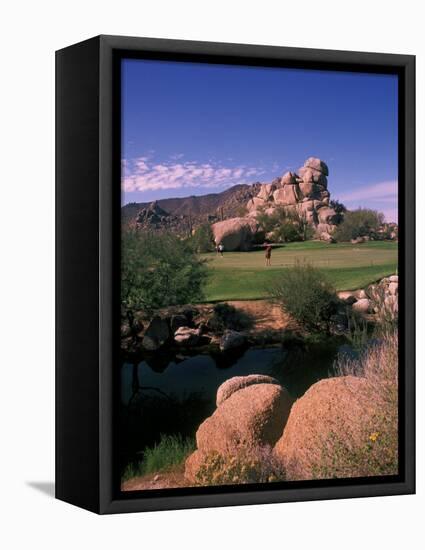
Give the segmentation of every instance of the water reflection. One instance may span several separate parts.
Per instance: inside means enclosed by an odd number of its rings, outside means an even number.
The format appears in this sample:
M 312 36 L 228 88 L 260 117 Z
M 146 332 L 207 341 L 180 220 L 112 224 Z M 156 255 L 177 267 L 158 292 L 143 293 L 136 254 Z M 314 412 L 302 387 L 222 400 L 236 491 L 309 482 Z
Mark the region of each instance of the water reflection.
M 337 346 L 316 346 L 310 349 L 295 348 L 288 351 L 280 348 L 256 349 L 249 349 L 234 357 L 222 355 L 198 355 L 190 357 L 177 356 L 168 361 L 165 368 L 159 371 L 157 363 L 153 369 L 151 361 L 144 360 L 137 364 L 125 363 L 122 368 L 121 398 L 124 405 L 128 405 L 136 392 L 143 391 L 156 391 L 178 399 L 183 399 L 194 392 L 204 398 L 214 400 L 218 388 L 227 378 L 252 374 L 263 374 L 270 375 L 278 379 L 295 398 L 302 395 L 311 384 L 328 376 L 338 350 Z
M 325 346 L 296 347 L 286 350 L 281 348 L 251 349 L 245 350 L 234 356 L 210 355 L 156 357 L 153 364 L 150 358 L 134 364 L 123 363 L 121 375 L 121 398 L 122 404 L 120 417 L 121 449 L 122 464 L 126 464 L 129 460 L 136 460 L 145 447 L 156 443 L 161 433 L 180 433 L 185 436 L 193 436 L 202 421 L 214 412 L 217 389 L 224 381 L 234 376 L 241 376 L 251 374 L 265 374 L 275 377 L 296 398 L 300 396 L 313 384 L 321 379 L 329 377 L 334 360 L 338 352 L 338 346 L 333 343 Z

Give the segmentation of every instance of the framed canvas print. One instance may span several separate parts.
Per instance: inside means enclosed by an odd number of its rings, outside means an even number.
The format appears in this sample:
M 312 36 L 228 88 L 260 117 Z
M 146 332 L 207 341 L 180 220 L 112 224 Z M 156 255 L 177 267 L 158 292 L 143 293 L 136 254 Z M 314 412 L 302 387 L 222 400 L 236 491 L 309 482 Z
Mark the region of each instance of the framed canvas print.
M 56 252 L 57 256 L 56 411 L 56 497 L 98 513 L 105 513 L 403 494 L 415 492 L 414 335 L 414 285 L 415 65 L 413 56 L 105 36 L 100 36 L 56 52 Z

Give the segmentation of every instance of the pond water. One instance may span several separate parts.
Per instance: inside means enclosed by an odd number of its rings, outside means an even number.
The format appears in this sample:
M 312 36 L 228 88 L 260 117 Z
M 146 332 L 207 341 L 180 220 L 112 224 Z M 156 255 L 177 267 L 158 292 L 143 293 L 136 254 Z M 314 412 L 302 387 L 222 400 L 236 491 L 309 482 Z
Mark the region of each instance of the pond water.
M 160 434 L 171 433 L 179 433 L 185 436 L 193 436 L 203 420 L 212 414 L 216 407 L 215 402 L 218 387 L 230 377 L 252 374 L 265 374 L 275 377 L 289 392 L 295 398 L 301 397 L 312 384 L 332 374 L 333 363 L 342 347 L 336 342 L 332 341 L 321 345 L 311 345 L 307 347 L 295 347 L 288 350 L 276 347 L 266 348 L 251 348 L 232 356 L 212 355 L 177 356 L 167 362 L 158 364 L 149 363 L 145 360 L 135 364 L 123 363 L 121 374 L 121 416 L 120 439 L 121 460 L 123 464 L 138 458 L 144 447 L 155 444 L 158 440 Z

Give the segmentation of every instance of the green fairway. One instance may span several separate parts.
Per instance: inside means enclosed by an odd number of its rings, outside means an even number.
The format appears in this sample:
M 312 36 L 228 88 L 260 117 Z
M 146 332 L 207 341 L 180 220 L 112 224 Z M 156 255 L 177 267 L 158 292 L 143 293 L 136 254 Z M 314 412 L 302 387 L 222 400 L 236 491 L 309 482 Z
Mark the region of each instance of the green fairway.
M 349 290 L 362 287 L 396 271 L 398 250 L 397 243 L 391 242 L 373 242 L 356 245 L 344 243 L 330 245 L 315 241 L 302 243 L 291 243 L 273 250 L 272 257 L 272 266 L 265 268 L 264 250 L 248 252 L 229 252 L 220 257 L 213 253 L 204 255 L 210 269 L 210 276 L 206 291 L 206 297 L 208 301 L 239 299 L 256 299 L 266 297 L 269 288 L 284 275 L 285 268 L 292 265 L 297 261 L 307 262 L 323 270 L 338 290 Z

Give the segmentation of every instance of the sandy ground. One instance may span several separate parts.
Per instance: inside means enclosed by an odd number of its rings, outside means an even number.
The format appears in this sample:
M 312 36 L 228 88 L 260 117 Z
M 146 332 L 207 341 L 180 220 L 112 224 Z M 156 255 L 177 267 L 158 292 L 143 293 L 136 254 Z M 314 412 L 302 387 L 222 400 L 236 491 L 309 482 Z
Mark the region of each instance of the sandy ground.
M 252 318 L 253 322 L 252 332 L 259 332 L 280 330 L 290 328 L 294 328 L 295 324 L 289 315 L 285 314 L 280 307 L 265 300 L 238 300 L 236 301 L 228 301 L 228 303 L 238 309 L 242 310 Z
M 133 478 L 122 483 L 121 490 L 124 491 L 131 491 L 146 490 L 170 488 L 186 487 L 189 486 L 187 481 L 184 477 L 183 468 L 180 468 L 178 471 L 155 473 Z

